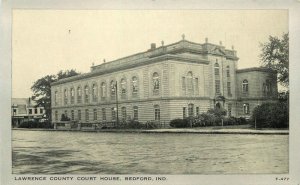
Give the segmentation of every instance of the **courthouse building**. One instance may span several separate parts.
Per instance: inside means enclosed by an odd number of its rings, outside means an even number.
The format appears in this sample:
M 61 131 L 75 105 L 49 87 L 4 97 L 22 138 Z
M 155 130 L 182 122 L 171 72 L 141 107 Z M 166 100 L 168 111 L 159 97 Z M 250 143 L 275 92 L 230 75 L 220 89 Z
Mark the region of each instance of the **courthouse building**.
M 238 60 L 237 53 L 234 49 L 226 49 L 221 42 L 217 45 L 209 43 L 206 39 L 204 44 L 196 43 L 185 40 L 184 35 L 181 41 L 168 45 L 162 44 L 158 47 L 154 44 L 146 51 L 91 67 L 91 72 L 60 80 L 51 84 L 52 106 L 52 119 L 54 123 L 60 121 L 63 114 L 72 120 L 83 122 L 98 123 L 117 120 L 117 113 L 119 120 L 136 120 L 143 122 L 154 120 L 159 121 L 169 121 L 176 118 L 195 116 L 213 108 L 222 108 L 227 110 L 227 116 L 248 117 L 256 106 L 266 101 L 271 101 L 277 98 L 277 72 L 264 68 L 257 68 L 237 69 Z

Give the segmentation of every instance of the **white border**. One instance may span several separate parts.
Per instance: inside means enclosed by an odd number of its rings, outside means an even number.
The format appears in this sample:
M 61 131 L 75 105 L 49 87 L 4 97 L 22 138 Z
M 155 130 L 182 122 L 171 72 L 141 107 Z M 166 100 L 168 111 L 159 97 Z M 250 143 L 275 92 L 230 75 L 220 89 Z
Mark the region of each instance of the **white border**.
M 0 132 L 1 159 L 0 163 L 1 171 L 0 176 L 2 185 L 28 184 L 83 184 L 78 181 L 52 181 L 44 182 L 38 181 L 34 182 L 28 181 L 18 182 L 13 180 L 15 176 L 11 174 L 11 130 L 10 126 L 11 102 L 11 15 L 12 9 L 289 9 L 289 15 L 290 51 L 290 132 L 289 152 L 290 166 L 289 174 L 275 175 L 166 175 L 169 181 L 157 182 L 153 184 L 187 184 L 192 185 L 207 184 L 211 185 L 216 184 L 235 184 L 239 185 L 248 184 L 283 184 L 300 185 L 300 150 L 300 124 L 298 120 L 300 120 L 300 116 L 298 92 L 300 92 L 300 81 L 298 69 L 300 69 L 300 26 L 299 22 L 300 18 L 300 1 L 283 1 L 258 0 L 254 1 L 222 0 L 207 0 L 203 1 L 191 0 L 147 0 L 143 1 L 133 0 L 119 0 L 115 1 L 109 0 L 72 0 L 30 0 L 20 1 L 3 2 L 1 6 L 1 21 L 0 40 L 1 44 L 0 51 L 0 100 L 1 104 L 0 111 Z M 135 183 L 132 181 L 126 182 L 122 181 L 118 183 L 113 181 L 107 184 L 130 184 Z M 288 177 L 289 181 L 276 181 L 275 177 Z M 101 181 L 93 182 L 89 181 L 84 184 L 105 184 Z M 138 181 L 134 184 L 150 184 L 154 182 L 144 182 Z

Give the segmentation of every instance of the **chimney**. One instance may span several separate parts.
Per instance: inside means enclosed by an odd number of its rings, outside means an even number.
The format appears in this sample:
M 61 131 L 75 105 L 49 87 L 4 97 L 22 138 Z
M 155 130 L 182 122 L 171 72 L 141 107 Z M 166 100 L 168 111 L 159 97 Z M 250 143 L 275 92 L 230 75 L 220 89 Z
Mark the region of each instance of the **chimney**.
M 151 43 L 151 50 L 157 49 L 156 48 L 156 44 L 155 43 Z
M 208 43 L 208 38 L 206 36 L 205 41 L 205 43 Z

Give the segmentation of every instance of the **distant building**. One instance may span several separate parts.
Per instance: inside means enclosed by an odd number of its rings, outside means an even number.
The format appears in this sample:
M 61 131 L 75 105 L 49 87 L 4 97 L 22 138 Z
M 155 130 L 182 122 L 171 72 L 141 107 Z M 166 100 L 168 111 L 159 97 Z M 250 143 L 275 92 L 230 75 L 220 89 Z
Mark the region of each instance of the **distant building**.
M 116 121 L 118 112 L 119 120 L 133 119 L 143 122 L 152 120 L 161 121 L 169 121 L 176 118 L 183 118 L 197 115 L 213 108 L 222 108 L 227 110 L 227 116 L 248 117 L 256 106 L 267 101 L 274 101 L 277 97 L 277 73 L 269 69 L 259 68 L 237 69 L 238 58 L 234 49 L 228 50 L 221 44 L 217 45 L 206 42 L 201 44 L 188 41 L 183 38 L 181 41 L 168 45 L 162 44 L 159 48 L 153 43 L 148 51 L 143 52 L 91 67 L 91 72 L 57 81 L 51 84 L 52 108 L 52 121 L 57 122 L 61 120 L 62 114 L 75 121 L 97 123 L 109 121 Z
M 12 126 L 15 127 L 19 126 L 19 125 L 25 121 L 31 121 L 33 120 L 40 121 L 43 119 L 45 112 L 44 108 L 39 106 L 38 107 L 35 101 L 34 101 L 30 98 L 12 98 Z

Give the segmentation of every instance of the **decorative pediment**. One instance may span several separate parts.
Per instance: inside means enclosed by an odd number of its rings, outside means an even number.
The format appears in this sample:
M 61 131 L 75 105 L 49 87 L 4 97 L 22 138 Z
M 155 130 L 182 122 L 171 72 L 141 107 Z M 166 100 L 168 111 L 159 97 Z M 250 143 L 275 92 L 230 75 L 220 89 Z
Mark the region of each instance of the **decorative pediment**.
M 222 55 L 226 55 L 226 53 L 222 50 L 219 48 L 217 47 L 213 49 L 212 52 L 213 54 Z

